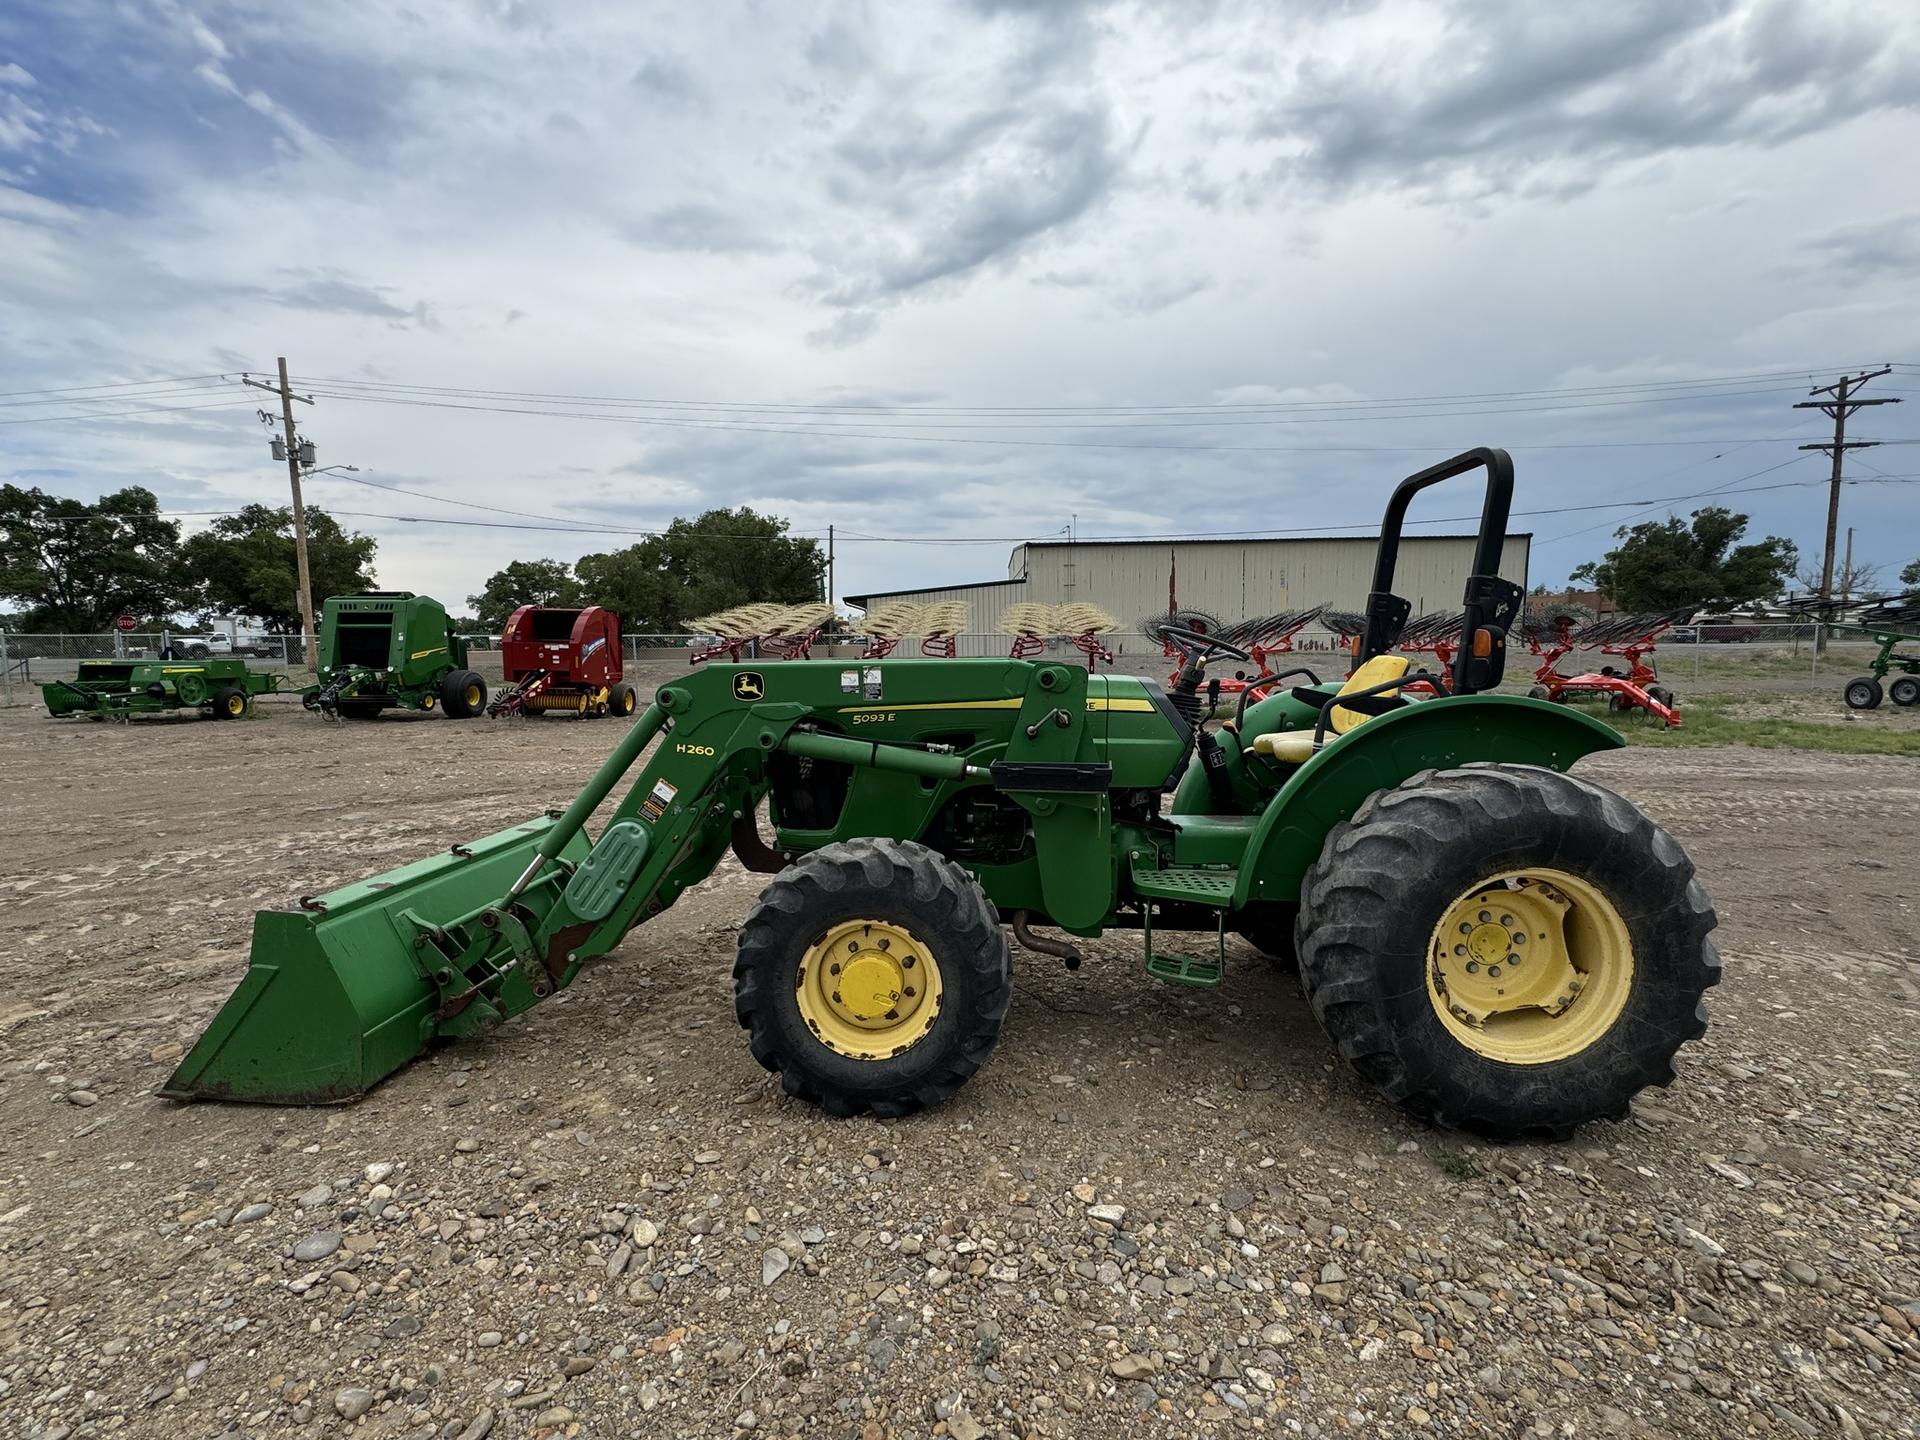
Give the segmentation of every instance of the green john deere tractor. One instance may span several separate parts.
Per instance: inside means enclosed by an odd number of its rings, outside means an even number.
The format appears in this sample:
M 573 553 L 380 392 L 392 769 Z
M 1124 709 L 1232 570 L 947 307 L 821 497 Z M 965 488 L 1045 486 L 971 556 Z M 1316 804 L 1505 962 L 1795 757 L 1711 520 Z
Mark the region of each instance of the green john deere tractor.
M 395 591 L 329 597 L 324 603 L 318 643 L 318 683 L 301 691 L 302 705 L 328 719 L 370 719 L 389 708 L 431 712 L 438 706 L 451 719 L 473 718 L 485 712 L 487 696 L 486 680 L 468 667 L 467 642 L 456 633 L 441 603 L 430 597 Z
M 1671 1080 L 1674 1052 L 1704 1030 L 1703 992 L 1719 978 L 1711 908 L 1680 845 L 1623 798 L 1565 773 L 1581 756 L 1621 744 L 1613 730 L 1560 705 L 1495 693 L 1522 592 L 1497 573 L 1513 483 L 1507 454 L 1482 448 L 1407 479 L 1394 492 L 1383 528 L 1358 669 L 1346 681 L 1316 678 L 1244 705 L 1231 725 L 1203 734 L 1209 660 L 1240 657 L 1215 637 L 1169 629 L 1183 657 L 1175 685 L 1089 673 L 1075 664 L 1004 659 L 711 665 L 662 688 L 570 807 L 257 919 L 249 972 L 161 1093 L 285 1103 L 351 1100 L 441 1039 L 473 1036 L 551 995 L 733 854 L 770 878 L 740 930 L 733 970 L 736 1013 L 756 1058 L 794 1095 L 838 1114 L 899 1115 L 943 1101 L 990 1058 L 1012 995 L 1008 931 L 1027 949 L 1078 964 L 1073 938 L 1137 930 L 1148 978 L 1203 987 L 1222 978 L 1230 930 L 1295 953 L 1310 1006 L 1349 1063 L 1394 1103 L 1425 1119 L 1503 1137 L 1564 1135 L 1586 1119 L 1621 1116 L 1637 1090 Z M 1390 653 L 1409 606 L 1391 592 L 1403 516 L 1417 491 L 1474 470 L 1486 471 L 1486 494 L 1459 653 L 1446 686 Z M 652 745 L 647 761 L 591 837 L 585 825 Z M 1199 940 L 1199 955 L 1163 949 L 1171 931 Z M 766 802 L 772 843 L 756 822 Z

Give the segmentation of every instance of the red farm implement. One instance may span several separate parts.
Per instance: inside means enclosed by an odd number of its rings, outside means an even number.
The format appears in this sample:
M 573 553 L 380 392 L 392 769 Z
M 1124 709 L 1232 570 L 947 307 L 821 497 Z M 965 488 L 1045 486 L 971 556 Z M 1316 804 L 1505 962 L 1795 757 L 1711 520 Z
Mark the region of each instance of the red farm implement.
M 1209 677 L 1208 688 L 1224 695 L 1250 694 L 1257 700 L 1281 680 L 1299 672 L 1290 670 L 1276 673 L 1271 661 L 1292 653 L 1296 637 L 1306 626 L 1322 616 L 1325 608 L 1319 605 L 1222 624 L 1203 612 L 1184 610 L 1140 622 L 1143 630 L 1152 638 L 1160 640 L 1167 655 L 1179 661 L 1182 654 L 1175 637 L 1190 642 L 1193 636 L 1207 637 L 1244 652 L 1252 669 L 1240 668 L 1230 677 Z
M 512 612 L 502 633 L 503 672 L 506 685 L 487 707 L 489 717 L 529 716 L 557 711 L 581 716 L 632 715 L 637 707 L 636 691 L 623 680 L 623 660 L 617 615 L 601 607 L 570 608 L 527 605 Z
M 1609 708 L 1617 713 L 1642 712 L 1660 720 L 1671 729 L 1682 724 L 1673 690 L 1661 684 L 1650 658 L 1660 634 L 1692 617 L 1690 608 L 1665 612 L 1623 615 L 1595 621 L 1577 627 L 1572 617 L 1563 615 L 1552 618 L 1550 636 L 1537 627 L 1529 638 L 1541 660 L 1529 693 L 1531 697 L 1564 702 L 1606 694 Z M 1558 669 L 1561 660 L 1578 649 L 1625 658 L 1626 670 L 1603 664 L 1599 670 L 1569 676 Z
M 999 620 L 1000 633 L 1013 637 L 1008 656 L 1014 659 L 1028 659 L 1044 653 L 1055 641 L 1066 640 L 1085 656 L 1088 669 L 1097 670 L 1098 662 L 1114 663 L 1115 657 L 1099 637 L 1119 629 L 1119 622 L 1099 607 L 1080 602 L 1057 605 L 1023 602 L 1010 606 Z
M 957 652 L 957 641 L 967 622 L 967 610 L 963 601 L 923 603 L 891 601 L 871 608 L 856 629 L 867 638 L 861 659 L 882 659 L 890 656 L 902 641 L 914 635 L 921 636 L 921 654 L 932 658 L 954 658 Z

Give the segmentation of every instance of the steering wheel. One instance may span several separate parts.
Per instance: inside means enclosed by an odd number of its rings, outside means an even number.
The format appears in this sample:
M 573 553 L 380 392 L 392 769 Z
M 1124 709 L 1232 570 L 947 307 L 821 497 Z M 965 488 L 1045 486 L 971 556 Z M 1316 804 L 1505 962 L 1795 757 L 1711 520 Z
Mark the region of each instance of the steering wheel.
M 1251 663 L 1253 657 L 1249 652 L 1216 636 L 1209 635 L 1171 624 L 1156 626 L 1156 637 L 1173 646 L 1180 655 L 1182 672 L 1200 666 L 1213 656 L 1223 654 Z

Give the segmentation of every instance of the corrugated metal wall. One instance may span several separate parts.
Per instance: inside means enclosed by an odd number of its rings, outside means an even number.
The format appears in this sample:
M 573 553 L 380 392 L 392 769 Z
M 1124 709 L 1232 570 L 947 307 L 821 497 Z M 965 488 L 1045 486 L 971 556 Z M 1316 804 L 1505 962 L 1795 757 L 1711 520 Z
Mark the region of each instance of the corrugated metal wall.
M 961 601 L 969 605 L 969 631 L 992 632 L 1006 606 L 1020 601 L 1093 603 L 1114 614 L 1129 631 L 1141 617 L 1165 612 L 1170 559 L 1175 568 L 1178 599 L 1183 606 L 1214 612 L 1228 621 L 1320 603 L 1351 612 L 1363 609 L 1378 545 L 1371 536 L 1197 543 L 1033 544 L 1016 547 L 1009 561 L 1010 579 L 1026 574 L 1027 584 L 994 583 L 920 591 L 875 593 L 867 597 L 871 604 L 894 598 Z M 1415 612 L 1458 608 L 1473 552 L 1470 536 L 1404 538 L 1397 563 L 1396 590 L 1411 602 Z M 1502 574 L 1517 583 L 1526 583 L 1529 536 L 1509 536 L 1503 555 Z

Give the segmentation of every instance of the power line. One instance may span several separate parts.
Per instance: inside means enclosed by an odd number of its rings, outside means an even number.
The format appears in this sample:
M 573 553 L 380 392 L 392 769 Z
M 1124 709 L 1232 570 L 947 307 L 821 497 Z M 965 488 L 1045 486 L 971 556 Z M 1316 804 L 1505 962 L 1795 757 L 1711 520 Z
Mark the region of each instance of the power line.
M 204 375 L 166 377 L 140 381 L 106 382 L 92 385 L 57 387 L 47 389 L 0 392 L 0 398 L 24 395 L 57 394 L 78 391 L 124 389 L 158 385 L 168 385 L 185 383 L 190 381 L 223 380 L 228 379 L 228 372 Z
M 223 379 L 209 383 L 172 386 L 163 389 L 143 391 L 137 394 L 66 396 L 54 398 L 0 400 L 0 408 L 41 408 L 55 406 L 114 404 L 136 401 L 143 402 L 180 396 L 209 393 L 226 389 L 228 384 Z
M 179 413 L 189 411 L 228 408 L 235 408 L 253 403 L 244 399 L 234 399 L 201 404 L 130 409 L 111 412 L 90 412 L 0 420 L 0 426 L 10 426 L 91 420 L 111 420 L 149 414 Z
M 434 502 L 514 516 L 572 524 L 577 523 L 569 517 L 537 512 L 528 512 L 447 497 L 368 480 L 359 476 L 335 471 L 326 474 L 323 478 L 357 484 L 380 490 L 427 499 Z M 322 478 L 319 471 L 309 478 Z
M 1729 488 L 1745 480 L 1758 478 L 1787 467 L 1805 458 L 1799 454 L 1782 461 L 1694 495 L 1674 497 L 1650 503 L 1627 515 L 1559 535 L 1540 543 L 1547 546 L 1610 525 L 1618 525 L 1679 499 L 1691 499 L 1730 493 L 1756 493 L 1743 490 L 1733 490 Z M 1788 488 L 1817 482 L 1790 482 L 1782 485 L 1757 487 L 1757 490 Z
M 1406 453 L 1447 450 L 1448 443 L 1388 445 L 1269 445 L 1147 444 L 1135 442 L 1046 440 L 1023 438 L 952 436 L 747 423 L 629 415 L 352 394 L 316 389 L 315 396 L 368 403 L 581 420 L 594 420 L 649 427 L 919 443 L 1003 447 L 1140 450 L 1223 453 Z M 1706 438 L 1678 440 L 1511 443 L 1507 449 L 1530 450 L 1613 449 L 1762 443 L 1787 438 L 1770 436 L 1738 439 Z
M 893 429 L 909 423 L 938 430 L 1139 430 L 1204 429 L 1389 422 L 1541 414 L 1778 394 L 1799 387 L 1778 385 L 1755 389 L 1458 409 L 1399 410 L 1392 406 L 1377 407 L 1358 402 L 1331 404 L 1316 412 L 1219 419 L 1197 417 L 1201 412 L 1190 410 L 1158 412 L 1181 418 L 1146 419 L 1147 412 L 1134 412 L 1122 420 L 1090 419 L 982 419 L 948 420 L 915 413 L 898 420 L 849 419 L 830 414 L 814 422 L 809 414 L 789 421 L 796 426 L 835 425 L 863 431 Z M 407 391 L 350 391 L 318 389 L 312 393 L 330 398 L 395 403 L 440 403 Z M 720 422 L 704 419 L 715 407 L 648 406 L 645 402 L 615 402 L 660 413 L 666 420 L 697 420 L 714 425 Z M 787 419 L 773 407 L 738 406 L 728 408 L 728 419 L 753 422 Z M 535 413 L 568 415 L 586 412 L 542 409 Z M 654 415 L 621 415 L 642 422 Z
M 795 413 L 995 414 L 1117 414 L 1257 411 L 1457 404 L 1480 400 L 1510 400 L 1698 389 L 1757 381 L 1800 382 L 1812 373 L 1834 367 L 1820 366 L 1687 380 L 1628 382 L 1609 385 L 1440 394 L 1424 396 L 1257 402 L 1191 403 L 1181 402 L 1156 405 L 1110 405 L 958 406 L 911 402 L 864 404 L 857 402 L 756 402 L 670 399 L 485 388 L 418 385 L 397 381 L 321 378 L 312 383 L 380 392 L 514 400 L 614 404 L 686 410 L 741 410 Z

